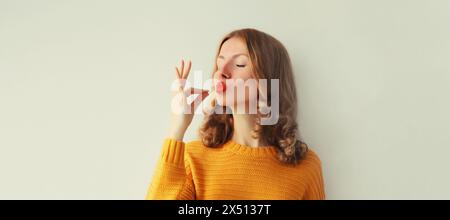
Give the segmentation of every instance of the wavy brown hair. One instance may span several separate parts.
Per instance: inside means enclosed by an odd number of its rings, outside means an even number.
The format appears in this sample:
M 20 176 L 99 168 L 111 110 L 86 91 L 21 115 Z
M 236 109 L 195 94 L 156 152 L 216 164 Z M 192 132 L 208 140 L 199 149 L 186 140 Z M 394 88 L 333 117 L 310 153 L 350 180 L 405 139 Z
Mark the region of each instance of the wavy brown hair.
M 277 123 L 273 125 L 263 125 L 256 123 L 252 134 L 254 138 L 261 138 L 267 143 L 277 149 L 278 155 L 281 162 L 295 165 L 303 158 L 308 149 L 307 145 L 301 140 L 298 130 L 297 115 L 297 99 L 296 90 L 292 66 L 287 50 L 280 41 L 265 33 L 254 29 L 240 29 L 227 34 L 220 43 L 216 55 L 216 61 L 222 46 L 228 39 L 235 37 L 239 38 L 246 43 L 250 58 L 253 65 L 253 71 L 256 79 L 275 79 L 279 79 L 279 119 Z M 201 140 L 206 147 L 219 147 L 231 139 L 233 132 L 233 114 L 214 114 L 207 115 L 199 133 Z M 268 83 L 267 96 L 267 105 L 271 105 L 270 83 Z M 218 70 L 217 64 L 214 65 L 213 74 Z M 217 104 L 215 108 L 227 108 Z

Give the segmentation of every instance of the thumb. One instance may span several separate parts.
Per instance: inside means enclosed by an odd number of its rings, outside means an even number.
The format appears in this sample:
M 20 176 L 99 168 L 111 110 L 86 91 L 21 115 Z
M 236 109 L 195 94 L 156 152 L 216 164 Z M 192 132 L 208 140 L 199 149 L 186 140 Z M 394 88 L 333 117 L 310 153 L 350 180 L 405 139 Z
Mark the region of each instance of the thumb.
M 209 92 L 205 90 L 206 91 L 201 92 L 192 102 L 190 108 L 191 106 L 191 113 L 195 113 L 195 111 L 203 100 L 209 95 Z

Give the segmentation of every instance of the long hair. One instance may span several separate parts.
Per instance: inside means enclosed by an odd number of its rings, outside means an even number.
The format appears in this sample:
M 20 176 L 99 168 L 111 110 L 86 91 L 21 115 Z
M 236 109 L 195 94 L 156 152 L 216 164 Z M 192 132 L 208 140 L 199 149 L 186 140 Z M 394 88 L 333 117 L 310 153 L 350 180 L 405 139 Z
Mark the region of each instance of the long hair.
M 309 148 L 300 139 L 300 135 L 298 131 L 297 114 L 297 99 L 295 82 L 291 62 L 287 51 L 281 42 L 266 33 L 253 29 L 240 29 L 227 34 L 220 43 L 216 55 L 216 61 L 222 46 L 228 39 L 235 37 L 239 38 L 246 43 L 250 58 L 253 65 L 253 71 L 256 79 L 279 79 L 279 118 L 277 123 L 273 125 L 262 125 L 256 122 L 252 135 L 256 138 L 261 138 L 269 144 L 277 149 L 279 160 L 284 163 L 296 165 L 303 158 Z M 205 121 L 199 132 L 201 140 L 206 147 L 219 147 L 231 139 L 233 132 L 233 114 L 219 114 L 213 113 L 205 117 Z M 270 86 L 268 82 L 267 97 L 267 104 L 271 106 Z M 214 64 L 213 73 L 217 71 L 217 64 Z M 216 105 L 216 108 L 225 108 L 227 107 Z

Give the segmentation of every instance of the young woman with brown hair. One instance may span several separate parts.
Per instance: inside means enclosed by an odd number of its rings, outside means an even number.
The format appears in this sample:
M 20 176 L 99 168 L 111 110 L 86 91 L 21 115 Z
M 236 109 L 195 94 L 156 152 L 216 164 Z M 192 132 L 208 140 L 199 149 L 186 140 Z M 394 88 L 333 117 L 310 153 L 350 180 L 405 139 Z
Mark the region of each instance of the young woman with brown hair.
M 172 114 L 170 132 L 164 143 L 160 159 L 148 190 L 147 199 L 318 199 L 325 199 L 324 186 L 320 158 L 300 140 L 297 119 L 297 101 L 295 81 L 290 59 L 287 51 L 281 43 L 273 37 L 263 32 L 253 29 L 241 29 L 230 33 L 220 42 L 214 66 L 213 77 L 216 83 L 212 92 L 200 89 L 186 89 L 180 82 L 180 90 L 174 94 L 182 97 L 178 107 L 191 110 L 186 114 Z M 206 115 L 204 124 L 200 129 L 200 139 L 186 143 L 182 139 L 191 122 L 196 108 L 206 97 L 212 98 L 213 112 Z M 243 96 L 238 97 L 239 93 L 235 85 L 227 82 L 240 79 L 244 81 L 254 79 L 276 80 L 279 84 L 277 95 L 272 92 L 270 85 L 264 89 L 258 84 L 258 94 L 252 95 L 247 90 Z M 261 102 L 267 106 L 278 104 L 277 122 L 273 124 L 262 124 L 262 118 L 269 114 L 260 112 Z M 181 83 L 188 77 L 191 65 L 190 61 L 185 68 L 182 60 L 181 68 L 176 68 L 176 77 Z M 254 114 L 238 112 L 238 107 L 250 108 L 255 101 L 258 103 L 258 111 Z M 191 104 L 187 104 L 186 97 L 192 94 L 200 94 Z

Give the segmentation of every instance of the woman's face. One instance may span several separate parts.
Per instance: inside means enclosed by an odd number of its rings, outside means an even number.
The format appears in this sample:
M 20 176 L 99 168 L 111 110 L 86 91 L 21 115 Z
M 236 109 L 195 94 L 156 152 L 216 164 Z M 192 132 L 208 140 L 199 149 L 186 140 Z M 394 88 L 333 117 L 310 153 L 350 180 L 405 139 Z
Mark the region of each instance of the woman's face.
M 217 70 L 214 74 L 214 78 L 215 82 L 214 85 L 217 93 L 216 100 L 221 106 L 228 106 L 235 110 L 237 106 L 248 106 L 249 101 L 253 99 L 256 100 L 257 95 L 249 91 L 251 83 L 248 83 L 244 90 L 240 89 L 237 89 L 238 81 L 246 83 L 250 81 L 249 79 L 255 79 L 253 70 L 253 66 L 249 56 L 249 54 L 246 43 L 241 38 L 233 37 L 223 43 L 216 61 L 217 66 Z M 225 89 L 223 85 L 218 85 L 225 82 Z M 245 90 L 245 94 L 242 94 Z

